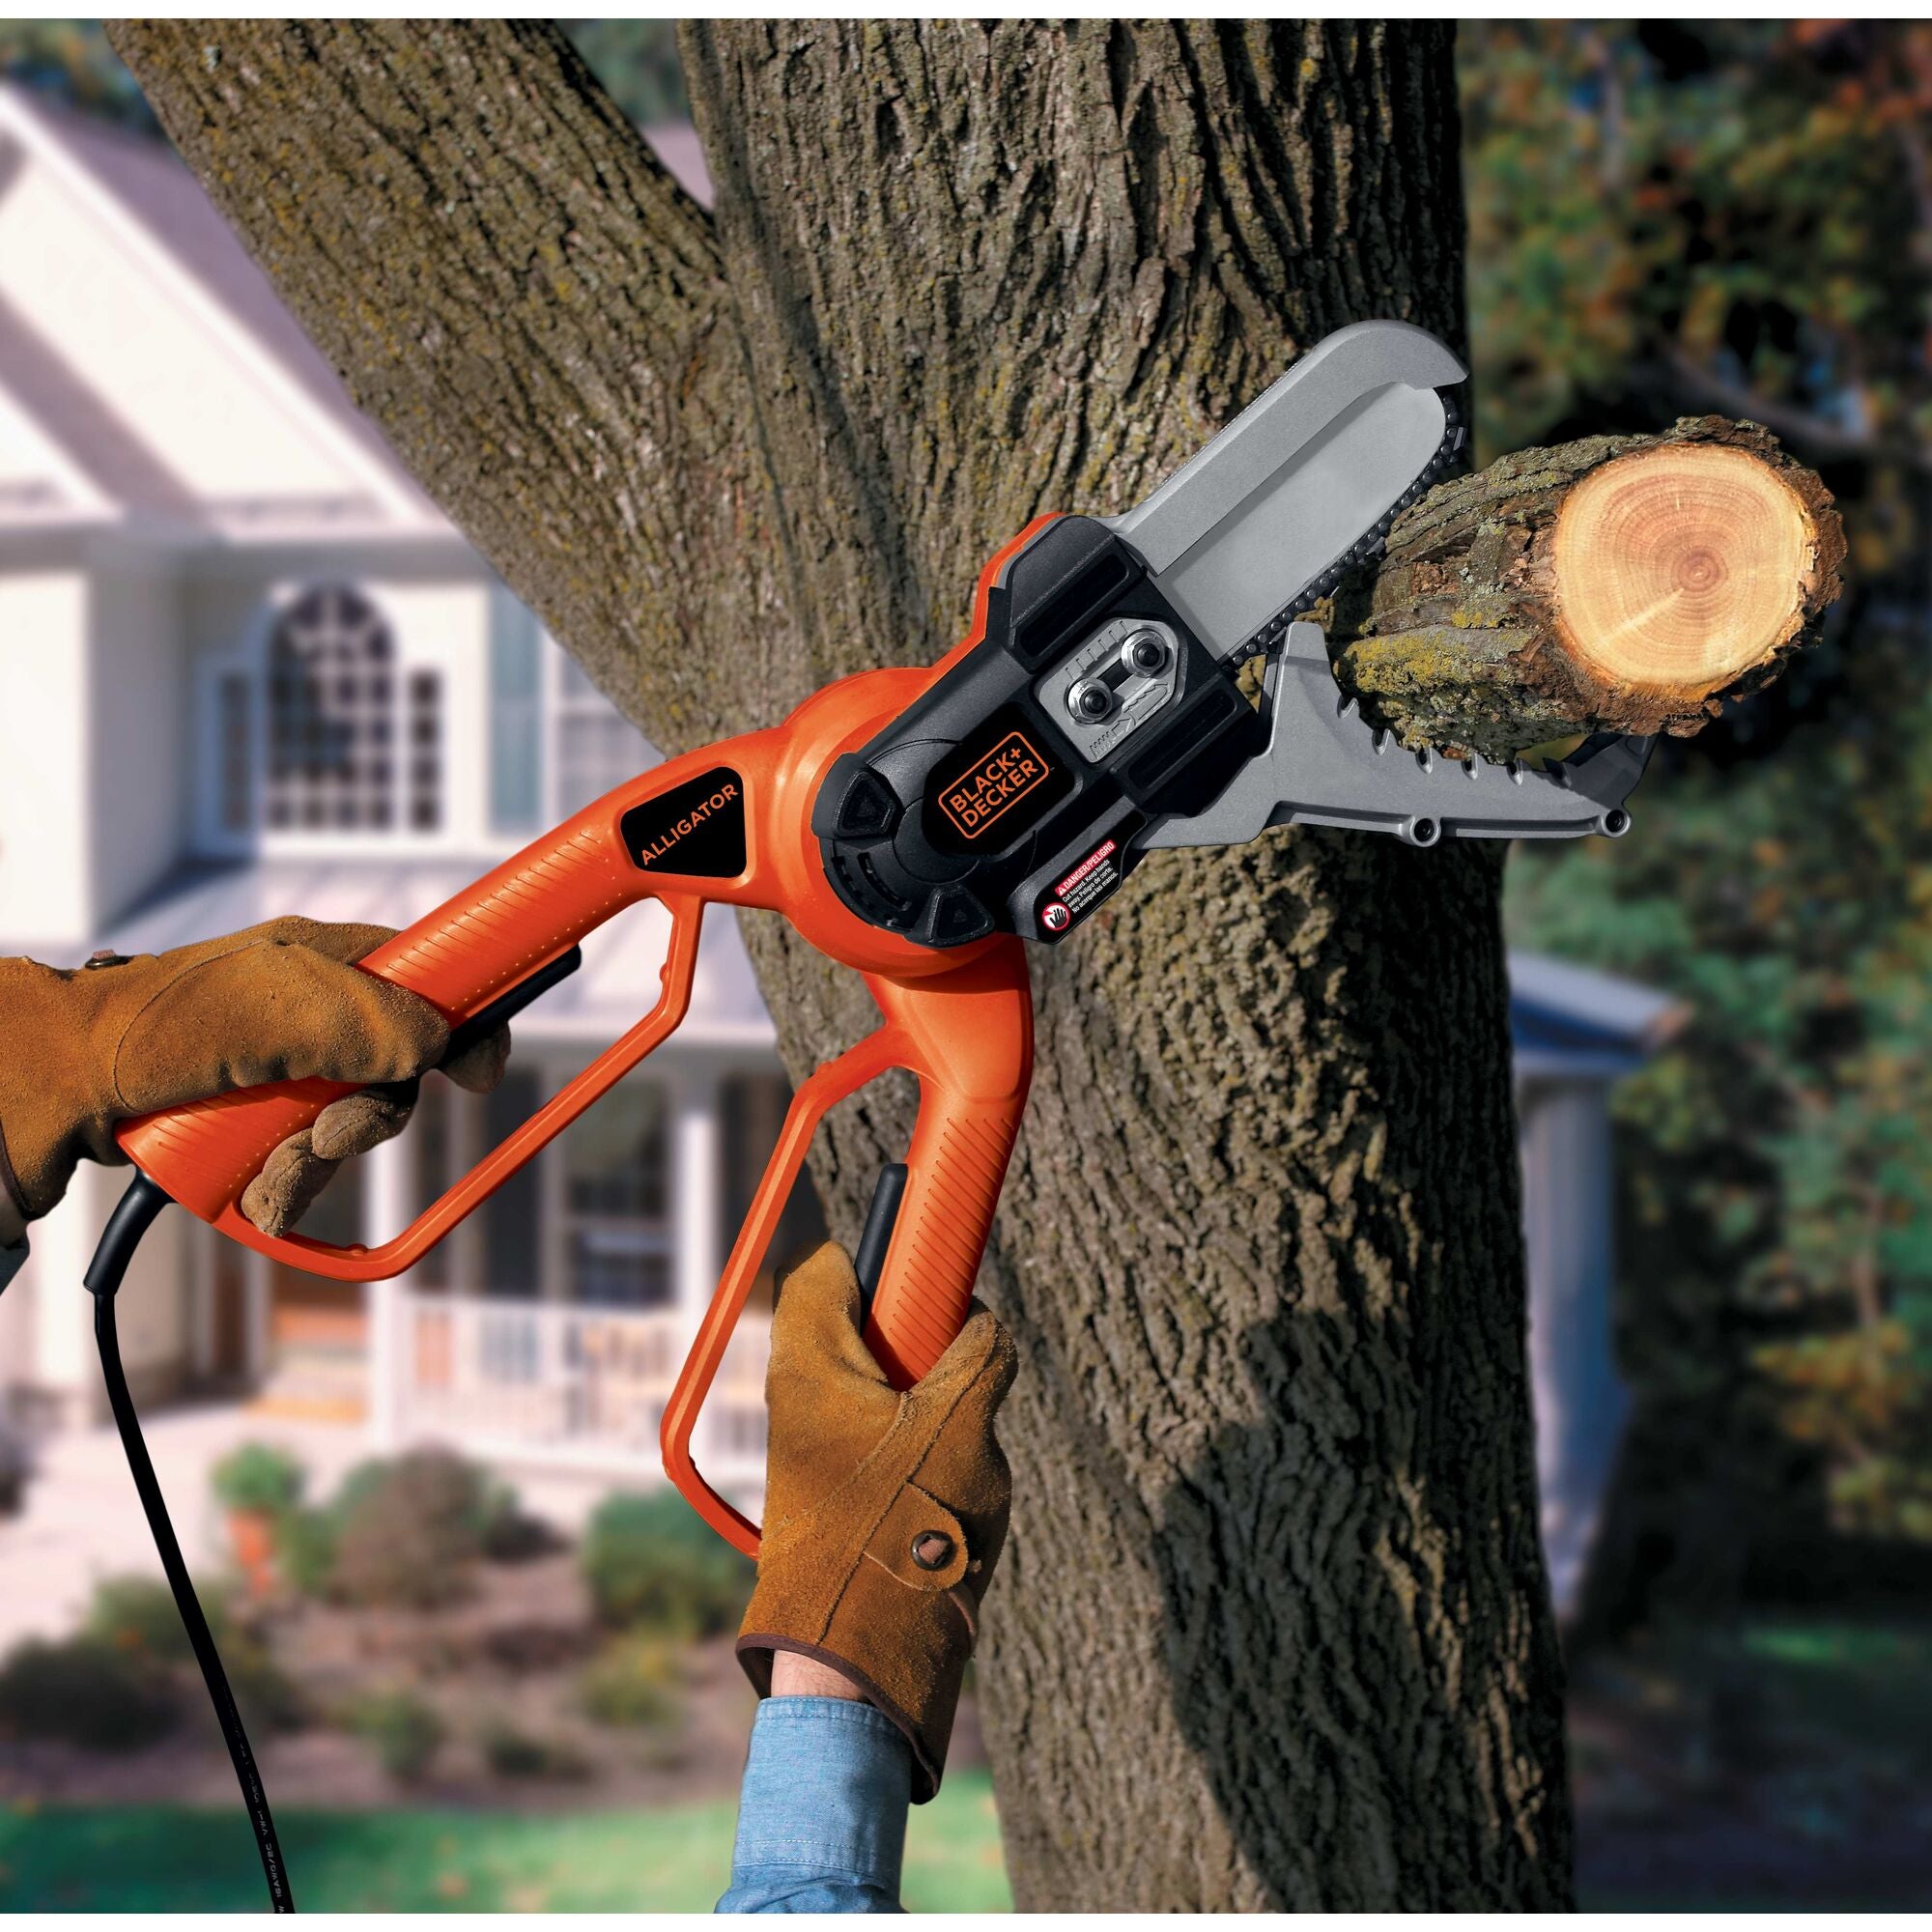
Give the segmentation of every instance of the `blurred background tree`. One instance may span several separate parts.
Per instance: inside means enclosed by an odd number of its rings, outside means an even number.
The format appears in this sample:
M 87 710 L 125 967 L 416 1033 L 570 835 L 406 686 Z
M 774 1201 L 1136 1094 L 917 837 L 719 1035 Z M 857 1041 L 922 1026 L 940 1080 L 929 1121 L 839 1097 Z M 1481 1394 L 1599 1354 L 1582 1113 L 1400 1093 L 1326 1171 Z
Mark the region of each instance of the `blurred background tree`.
M 1932 28 L 1918 22 L 1470 22 L 1460 37 L 1479 460 L 1600 430 L 1660 429 L 1681 413 L 1747 414 L 1771 426 L 1839 493 L 1854 551 L 1830 638 L 1792 675 L 1691 742 L 1665 744 L 1637 804 L 1638 838 L 1515 853 L 1508 905 L 1515 941 L 1642 979 L 1683 996 L 1691 1021 L 1620 1094 L 1621 1351 L 1637 1402 L 1596 1602 L 1600 1618 L 1623 1626 L 1661 1606 L 1712 1607 L 1755 1585 L 1830 1587 L 1819 1550 L 1932 1543 L 1932 708 L 1926 644 L 1932 599 Z M 0 71 L 130 128 L 155 131 L 146 104 L 93 21 L 0 21 Z M 688 115 L 669 21 L 566 21 L 587 60 L 634 120 L 657 124 Z
M 675 21 L 668 19 L 608 19 L 559 21 L 596 76 L 636 125 L 648 126 L 690 120 L 690 109 L 675 43 Z
M 1659 428 L 1681 413 L 1717 412 L 1763 420 L 1824 472 L 1843 503 L 1853 554 L 1832 636 L 1803 672 L 1690 743 L 1664 745 L 1629 844 L 1515 852 L 1509 904 L 1514 939 L 1669 987 L 1694 1014 L 1681 1036 L 1620 1091 L 1622 1351 L 1637 1403 L 1595 1606 L 1613 1625 L 1669 1605 L 1703 1608 L 1816 1572 L 1818 1532 L 1932 1545 L 1932 1215 L 1924 1150 L 1932 1144 L 1932 706 L 1925 694 L 1932 577 L 1924 543 L 1932 468 L 1932 31 L 1920 23 L 1503 22 L 1465 28 L 1461 43 L 1480 458 L 1593 430 Z
M 136 83 L 109 47 L 101 23 L 96 20 L 0 19 L 0 73 L 95 116 L 159 140 L 160 128 Z

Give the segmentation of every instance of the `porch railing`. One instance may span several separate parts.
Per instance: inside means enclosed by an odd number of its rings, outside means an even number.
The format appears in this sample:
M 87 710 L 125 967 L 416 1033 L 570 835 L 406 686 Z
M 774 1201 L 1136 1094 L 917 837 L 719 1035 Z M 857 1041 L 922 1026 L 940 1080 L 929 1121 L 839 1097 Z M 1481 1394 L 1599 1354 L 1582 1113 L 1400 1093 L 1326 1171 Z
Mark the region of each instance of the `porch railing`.
M 677 1315 L 401 1292 L 396 1301 L 396 1429 L 404 1439 L 438 1439 L 481 1454 L 606 1468 L 643 1480 L 659 1472 L 658 1441 L 663 1413 L 690 1337 Z M 748 1316 L 740 1324 L 699 1422 L 698 1464 L 720 1484 L 762 1483 L 765 1439 L 764 1375 L 769 1350 L 767 1322 Z

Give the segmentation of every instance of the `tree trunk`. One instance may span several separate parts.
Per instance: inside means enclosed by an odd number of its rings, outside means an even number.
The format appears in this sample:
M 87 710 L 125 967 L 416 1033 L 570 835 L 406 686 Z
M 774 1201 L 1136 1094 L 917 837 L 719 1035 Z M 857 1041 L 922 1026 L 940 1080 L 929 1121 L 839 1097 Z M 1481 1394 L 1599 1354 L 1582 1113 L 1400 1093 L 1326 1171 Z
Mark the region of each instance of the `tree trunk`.
M 1342 650 L 1337 672 L 1373 721 L 1395 730 L 1404 743 L 1497 758 L 1577 730 L 1693 733 L 1727 700 L 1771 681 L 1839 589 L 1846 548 L 1839 518 L 1817 476 L 1785 457 L 1762 428 L 1709 417 L 1683 420 L 1662 437 L 1600 437 L 1505 458 L 1480 474 L 1439 486 L 1398 522 L 1373 583 L 1370 614 L 1359 639 Z
M 1461 340 L 1463 230 L 1450 31 L 1423 23 L 692 23 L 682 48 L 719 201 L 714 224 L 672 187 L 554 33 L 510 23 L 124 23 L 115 38 L 183 152 L 412 469 L 628 713 L 671 750 L 770 719 L 835 673 L 933 657 L 962 631 L 982 560 L 1041 508 L 1124 509 L 1308 344 L 1350 320 L 1399 315 Z M 1293 832 L 1237 851 L 1157 856 L 1076 941 L 1035 959 L 1041 1047 L 1032 1107 L 982 1283 L 1017 1335 L 1026 1367 L 1003 1418 L 1017 1503 L 980 1666 L 1009 1867 L 1023 1907 L 1541 1908 L 1568 1902 L 1570 1847 L 1557 1655 L 1536 1533 L 1497 851 Z M 764 920 L 751 938 L 788 1065 L 799 1074 L 867 1029 L 863 995 Z M 840 1232 L 856 1233 L 859 1193 L 905 1143 L 902 1094 L 841 1109 L 815 1170 Z

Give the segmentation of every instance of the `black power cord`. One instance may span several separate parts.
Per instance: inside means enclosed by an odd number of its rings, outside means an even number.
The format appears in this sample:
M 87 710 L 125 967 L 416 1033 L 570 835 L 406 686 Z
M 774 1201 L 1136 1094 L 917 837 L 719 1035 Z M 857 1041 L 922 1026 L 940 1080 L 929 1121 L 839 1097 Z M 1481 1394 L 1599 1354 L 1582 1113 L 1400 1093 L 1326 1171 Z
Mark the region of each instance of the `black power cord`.
M 111 1215 L 84 1280 L 95 1300 L 95 1333 L 108 1397 L 133 1480 L 172 1593 L 216 1714 L 257 1843 L 274 1913 L 293 1913 L 296 1909 L 266 1792 L 240 1714 L 210 1630 L 191 1582 L 137 1418 L 121 1361 L 114 1300 L 138 1243 L 171 1198 L 156 1183 L 138 1173 Z
M 121 1361 L 115 1315 L 115 1297 L 141 1239 L 172 1198 L 156 1182 L 138 1171 L 109 1220 L 83 1280 L 96 1302 L 95 1333 L 108 1396 L 129 1467 L 186 1634 L 201 1669 L 237 1776 L 263 1865 L 273 1912 L 293 1913 L 296 1909 L 265 1788 L 210 1629 L 194 1592 L 136 1416 Z M 582 950 L 574 945 L 451 1032 L 446 1056 L 460 1055 L 581 967 Z

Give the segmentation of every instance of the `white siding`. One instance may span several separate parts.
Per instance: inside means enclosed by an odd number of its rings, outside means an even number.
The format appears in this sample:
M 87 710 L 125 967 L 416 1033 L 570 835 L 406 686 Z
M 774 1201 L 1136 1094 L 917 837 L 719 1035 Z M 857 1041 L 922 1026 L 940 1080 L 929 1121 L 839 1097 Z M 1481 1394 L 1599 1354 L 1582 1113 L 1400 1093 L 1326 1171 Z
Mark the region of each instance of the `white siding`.
M 86 749 L 91 694 L 88 672 L 88 589 L 80 569 L 59 567 L 10 569 L 0 565 L 0 944 L 10 951 L 40 950 L 55 955 L 91 940 L 94 908 L 88 869 L 89 761 Z
M 186 288 L 179 274 L 156 271 L 157 260 L 136 224 L 116 219 L 103 197 L 76 175 L 44 163 L 25 167 L 0 201 L 0 291 L 31 320 L 35 332 L 108 412 L 170 476 L 181 494 L 213 510 L 279 498 L 340 499 L 364 497 L 367 484 L 299 418 L 285 382 L 274 374 L 242 329 Z
M 93 928 L 111 942 L 110 922 L 169 869 L 183 847 L 187 780 L 190 697 L 178 624 L 178 599 L 172 573 L 161 559 L 138 555 L 100 563 L 94 574 L 91 603 L 91 682 L 89 779 Z

